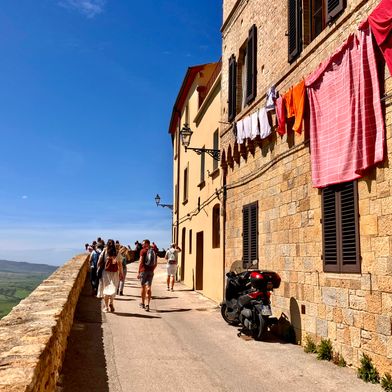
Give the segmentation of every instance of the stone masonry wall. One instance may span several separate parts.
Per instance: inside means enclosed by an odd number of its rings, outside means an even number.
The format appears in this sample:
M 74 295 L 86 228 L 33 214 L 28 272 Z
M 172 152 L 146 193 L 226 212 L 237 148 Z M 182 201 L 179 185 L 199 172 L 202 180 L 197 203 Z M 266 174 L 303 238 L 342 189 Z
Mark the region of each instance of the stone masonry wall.
M 227 22 L 223 34 L 221 117 L 223 124 L 221 128 L 221 146 L 226 159 L 230 156 L 226 173 L 227 190 L 226 219 L 226 266 L 228 270 L 233 262 L 242 258 L 242 206 L 258 200 L 258 231 L 259 268 L 276 270 L 282 277 L 281 287 L 273 293 L 273 310 L 278 317 L 283 311 L 292 321 L 300 343 L 308 333 L 316 340 L 330 338 L 336 351 L 342 354 L 349 365 L 358 366 L 362 353 L 367 353 L 372 357 L 380 372 L 392 371 L 392 340 L 391 331 L 392 309 L 392 193 L 392 172 L 390 166 L 392 155 L 392 98 L 385 100 L 387 155 L 384 163 L 369 171 L 368 176 L 358 182 L 360 225 L 361 274 L 323 273 L 322 250 L 321 191 L 312 187 L 309 145 L 304 135 L 290 134 L 280 137 L 275 132 L 267 139 L 250 143 L 240 148 L 236 145 L 232 128 L 227 122 L 228 59 L 234 53 L 238 59 L 239 49 L 247 38 L 250 27 L 255 23 L 258 29 L 257 96 L 254 102 L 237 114 L 236 121 L 263 106 L 267 89 L 274 83 L 281 94 L 317 68 L 318 64 L 327 59 L 380 1 L 376 0 L 364 1 L 350 0 L 344 13 L 332 26 L 327 28 L 303 50 L 301 55 L 291 66 L 287 61 L 287 1 L 267 2 L 244 0 L 239 3 L 231 21 Z M 392 93 L 392 80 L 387 70 L 385 95 Z M 227 16 L 231 11 L 223 5 Z
M 58 269 L 5 317 L 0 322 L 0 391 L 25 392 L 47 392 L 54 391 L 65 353 L 69 333 L 72 326 L 75 308 L 88 271 L 88 263 L 86 253 L 75 257 Z

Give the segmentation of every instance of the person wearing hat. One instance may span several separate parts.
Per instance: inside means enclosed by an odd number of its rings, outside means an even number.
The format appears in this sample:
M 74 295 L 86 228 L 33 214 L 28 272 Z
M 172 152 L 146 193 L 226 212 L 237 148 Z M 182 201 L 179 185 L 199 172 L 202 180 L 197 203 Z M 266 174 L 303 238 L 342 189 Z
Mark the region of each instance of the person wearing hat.
M 167 260 L 167 290 L 170 291 L 174 291 L 174 283 L 178 265 L 178 253 L 182 251 L 181 250 L 175 243 L 172 243 L 170 247 L 167 251 L 165 255 L 165 259 Z

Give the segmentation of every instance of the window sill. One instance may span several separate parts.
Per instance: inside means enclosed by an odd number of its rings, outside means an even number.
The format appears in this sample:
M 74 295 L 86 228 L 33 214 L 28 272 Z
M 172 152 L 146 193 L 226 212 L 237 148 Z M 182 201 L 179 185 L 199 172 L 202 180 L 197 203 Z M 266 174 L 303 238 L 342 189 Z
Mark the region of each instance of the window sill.
M 182 204 L 185 205 L 188 203 L 188 199 L 187 199 L 183 201 Z
M 205 180 L 201 181 L 197 186 L 198 186 L 200 190 L 204 188 L 205 186 Z
M 209 175 L 213 180 L 218 177 L 220 172 L 220 168 L 219 167 L 217 168 L 211 173 Z

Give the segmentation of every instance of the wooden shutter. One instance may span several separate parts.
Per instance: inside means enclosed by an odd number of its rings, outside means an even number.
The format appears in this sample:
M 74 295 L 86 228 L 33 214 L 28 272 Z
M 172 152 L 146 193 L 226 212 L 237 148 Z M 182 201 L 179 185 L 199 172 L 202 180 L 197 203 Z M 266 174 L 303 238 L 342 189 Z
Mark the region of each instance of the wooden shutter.
M 340 200 L 341 250 L 341 268 L 342 272 L 360 272 L 359 247 L 358 215 L 358 200 L 357 195 L 356 182 L 350 182 L 341 185 L 339 192 Z
M 244 268 L 248 268 L 257 267 L 252 264 L 253 260 L 258 260 L 258 203 L 256 202 L 251 204 L 244 206 L 243 211 L 243 262 Z
M 288 0 L 288 61 L 291 62 L 299 55 L 302 49 L 302 17 L 301 0 Z
M 205 180 L 205 153 L 203 150 L 200 155 L 200 183 L 203 183 Z M 205 148 L 205 146 L 202 147 Z
M 337 245 L 337 225 L 336 202 L 336 198 L 334 188 L 328 187 L 323 189 L 322 194 L 322 208 L 323 238 L 323 253 L 324 271 L 329 272 L 338 272 L 339 268 L 338 264 Z
M 323 252 L 324 270 L 327 272 L 360 272 L 361 268 L 360 263 L 359 234 L 358 209 L 357 182 L 348 182 L 323 189 L 323 201 L 322 205 L 323 211 Z
M 236 70 L 236 60 L 234 55 L 232 55 L 229 60 L 228 91 L 228 121 L 232 121 L 235 118 L 236 114 L 236 77 L 237 79 Z
M 253 25 L 249 31 L 249 34 L 247 44 L 247 48 L 246 81 L 246 104 L 250 103 L 256 96 L 257 76 L 256 78 L 257 70 L 257 30 L 256 25 Z
M 327 0 L 326 3 L 326 22 L 328 23 L 336 16 L 345 8 L 345 0 Z

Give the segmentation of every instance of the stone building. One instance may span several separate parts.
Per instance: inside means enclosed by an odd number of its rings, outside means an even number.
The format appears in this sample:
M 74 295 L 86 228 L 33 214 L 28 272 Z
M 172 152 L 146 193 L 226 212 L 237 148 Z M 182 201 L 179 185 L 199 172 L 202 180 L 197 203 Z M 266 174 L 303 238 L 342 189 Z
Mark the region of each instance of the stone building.
M 237 260 L 242 260 L 244 267 L 251 266 L 255 259 L 257 268 L 277 271 L 281 275 L 282 285 L 273 293 L 273 309 L 278 317 L 282 312 L 290 318 L 300 343 L 308 334 L 318 341 L 322 338 L 330 338 L 335 351 L 340 353 L 350 365 L 358 366 L 362 353 L 370 354 L 380 371 L 392 371 L 392 344 L 391 327 L 392 305 L 392 197 L 391 193 L 392 173 L 389 163 L 392 157 L 391 118 L 391 100 L 392 80 L 386 67 L 381 81 L 385 86 L 383 102 L 385 121 L 386 157 L 382 162 L 370 168 L 363 177 L 336 187 L 317 188 L 313 186 L 309 134 L 305 125 L 302 132 L 287 131 L 282 137 L 276 132 L 277 122 L 275 111 L 267 113 L 273 130 L 268 137 L 238 142 L 238 125 L 255 112 L 265 108 L 268 89 L 274 85 L 282 95 L 313 72 L 341 46 L 378 4 L 379 0 L 325 0 L 321 1 L 295 0 L 270 2 L 257 0 L 223 0 L 221 122 L 220 133 L 224 195 L 222 206 L 225 221 L 224 232 L 225 267 L 228 271 Z M 332 209 L 327 215 L 329 202 Z
M 208 297 L 217 301 L 221 299 L 223 294 L 224 269 L 223 260 L 223 239 L 221 233 L 221 211 L 220 207 L 221 189 L 221 170 L 219 166 L 219 135 L 220 103 L 221 62 L 190 67 L 186 74 L 174 105 L 169 130 L 173 143 L 173 198 L 174 202 L 173 217 L 173 238 L 181 248 L 179 267 L 179 277 L 186 285 L 199 291 Z M 185 130 L 190 134 L 189 149 L 185 149 L 180 136 L 180 131 Z

